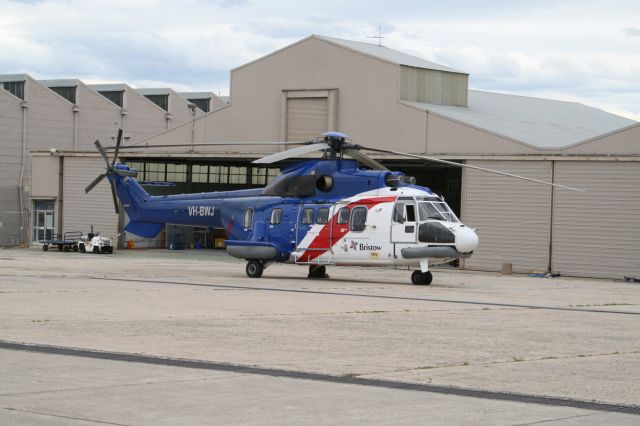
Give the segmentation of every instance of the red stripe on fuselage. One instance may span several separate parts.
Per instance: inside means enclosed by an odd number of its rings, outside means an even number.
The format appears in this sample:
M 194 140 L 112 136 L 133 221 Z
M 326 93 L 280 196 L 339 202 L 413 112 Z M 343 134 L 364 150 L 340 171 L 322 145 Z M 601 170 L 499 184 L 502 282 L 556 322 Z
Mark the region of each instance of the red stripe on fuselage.
M 350 224 L 338 224 L 338 211 L 335 211 L 331 221 L 324 225 L 319 233 L 309 245 L 303 255 L 298 258 L 297 262 L 308 262 L 322 255 L 346 235 L 350 229 Z M 351 208 L 358 206 L 363 206 L 369 209 L 381 203 L 393 202 L 398 198 L 395 196 L 366 198 L 346 204 L 344 207 Z

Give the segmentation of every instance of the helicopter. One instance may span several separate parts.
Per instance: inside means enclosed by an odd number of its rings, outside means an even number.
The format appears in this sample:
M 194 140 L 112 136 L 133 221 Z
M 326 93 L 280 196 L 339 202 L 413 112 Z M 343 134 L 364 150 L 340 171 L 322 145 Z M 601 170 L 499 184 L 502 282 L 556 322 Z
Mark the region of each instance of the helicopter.
M 132 146 L 121 147 L 122 133 L 120 129 L 115 147 L 103 148 L 97 139 L 94 144 L 107 164 L 106 170 L 85 188 L 86 194 L 106 177 L 110 183 L 116 214 L 119 200 L 130 219 L 123 230 L 148 238 L 156 237 L 167 223 L 225 229 L 228 237 L 225 241 L 226 252 L 233 257 L 246 260 L 246 276 L 259 279 L 266 268 L 275 263 L 290 263 L 308 266 L 308 278 L 328 278 L 326 271 L 328 265 L 415 268 L 411 275 L 411 284 L 428 286 L 434 279 L 430 267 L 470 257 L 480 244 L 476 231 L 462 223 L 442 197 L 425 187 L 416 185 L 415 178 L 390 170 L 361 151 L 367 151 L 399 155 L 483 171 L 572 190 L 583 190 L 499 171 L 420 155 L 367 147 L 353 143 L 345 133 L 325 132 L 320 139 L 304 142 L 270 142 L 265 144 L 301 145 L 252 161 L 256 164 L 268 164 L 314 152 L 322 152 L 321 159 L 303 160 L 283 168 L 280 175 L 263 188 L 190 194 L 150 196 L 136 179 L 137 170 L 117 162 L 118 154 L 122 149 L 174 147 L 179 145 Z M 212 143 L 198 145 L 234 145 L 255 143 Z M 114 150 L 113 159 L 109 160 L 106 150 Z

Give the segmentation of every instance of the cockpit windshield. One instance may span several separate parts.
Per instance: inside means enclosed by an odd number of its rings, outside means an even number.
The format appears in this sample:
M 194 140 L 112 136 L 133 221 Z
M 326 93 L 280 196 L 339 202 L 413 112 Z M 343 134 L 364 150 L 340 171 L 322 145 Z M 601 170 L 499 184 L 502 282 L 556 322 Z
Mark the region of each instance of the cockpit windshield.
M 433 220 L 440 220 L 452 222 L 459 222 L 458 218 L 455 215 L 446 203 L 441 201 L 419 201 L 418 204 L 419 217 L 420 221 Z

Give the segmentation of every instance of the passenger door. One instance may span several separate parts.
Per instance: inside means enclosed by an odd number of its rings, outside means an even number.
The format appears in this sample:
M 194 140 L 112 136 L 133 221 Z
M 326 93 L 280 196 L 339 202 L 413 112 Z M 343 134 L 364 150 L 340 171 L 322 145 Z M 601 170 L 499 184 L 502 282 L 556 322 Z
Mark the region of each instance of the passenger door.
M 275 207 L 271 210 L 267 223 L 268 240 L 289 251 L 294 251 L 296 244 L 295 235 L 297 208 L 294 206 L 287 205 Z

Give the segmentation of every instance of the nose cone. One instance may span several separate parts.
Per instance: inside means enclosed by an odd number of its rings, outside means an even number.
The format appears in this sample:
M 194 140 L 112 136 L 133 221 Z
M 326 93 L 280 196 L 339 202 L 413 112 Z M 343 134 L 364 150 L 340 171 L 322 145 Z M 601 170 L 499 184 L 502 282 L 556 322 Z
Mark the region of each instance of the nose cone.
M 479 239 L 477 235 L 474 231 L 467 227 L 460 227 L 455 230 L 455 246 L 457 251 L 461 253 L 469 253 L 476 249 L 478 245 Z

